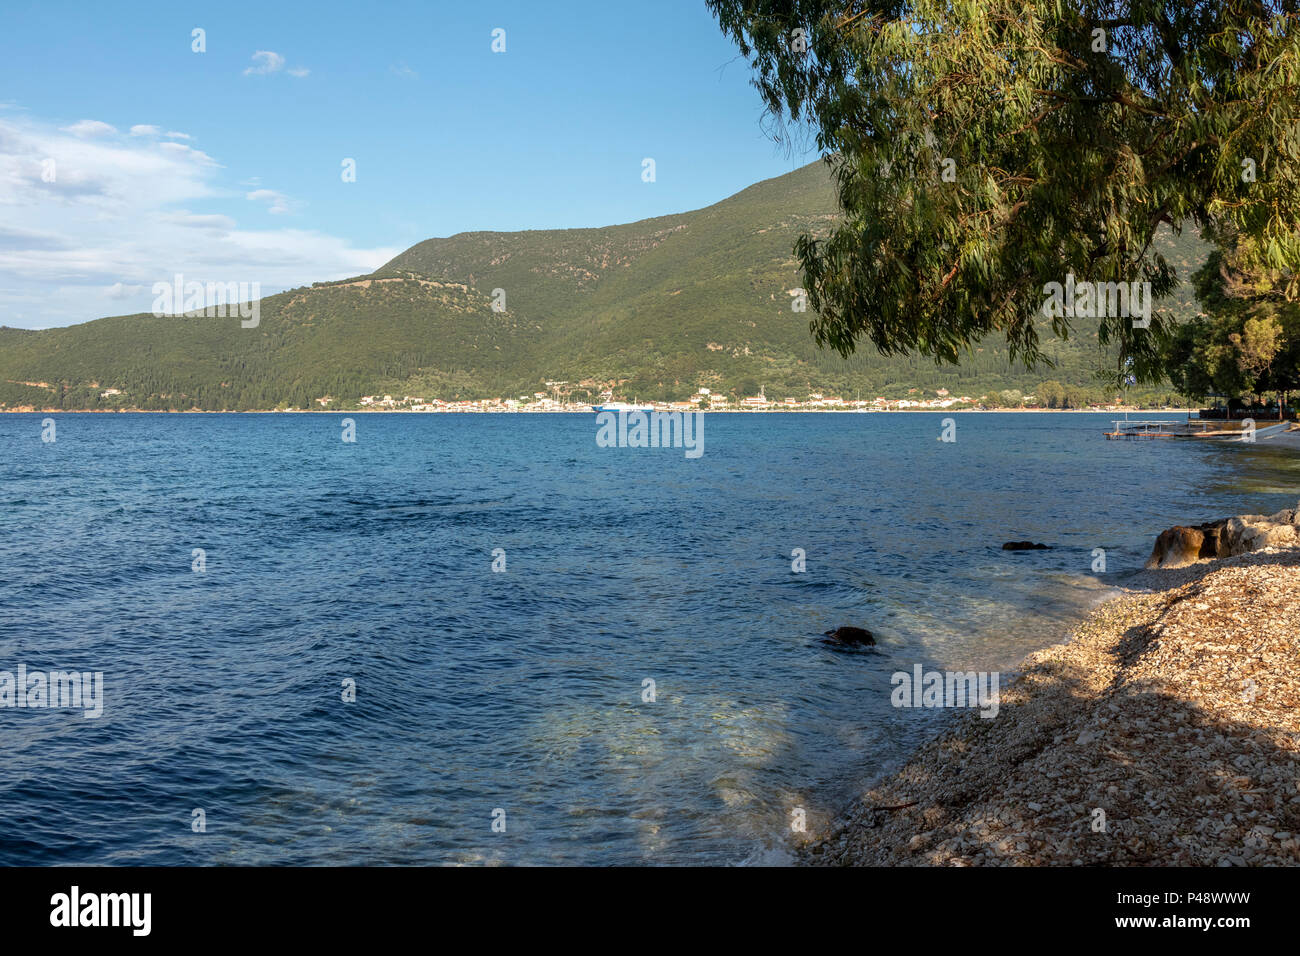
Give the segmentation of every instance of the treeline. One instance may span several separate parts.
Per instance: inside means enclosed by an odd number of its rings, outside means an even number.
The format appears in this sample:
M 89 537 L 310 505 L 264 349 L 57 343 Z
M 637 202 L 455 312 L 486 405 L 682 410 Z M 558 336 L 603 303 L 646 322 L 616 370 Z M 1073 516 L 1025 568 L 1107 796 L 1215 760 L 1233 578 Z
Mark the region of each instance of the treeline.
M 1063 384 L 1053 379 L 1040 383 L 1030 392 L 1026 393 L 1012 389 L 988 392 L 980 397 L 979 403 L 987 407 L 1008 408 L 1031 406 L 1062 410 L 1083 409 L 1092 406 L 1119 402 L 1147 407 L 1193 407 L 1194 403 L 1170 389 L 1164 390 L 1144 388 L 1121 391 L 1096 387 L 1090 388 Z

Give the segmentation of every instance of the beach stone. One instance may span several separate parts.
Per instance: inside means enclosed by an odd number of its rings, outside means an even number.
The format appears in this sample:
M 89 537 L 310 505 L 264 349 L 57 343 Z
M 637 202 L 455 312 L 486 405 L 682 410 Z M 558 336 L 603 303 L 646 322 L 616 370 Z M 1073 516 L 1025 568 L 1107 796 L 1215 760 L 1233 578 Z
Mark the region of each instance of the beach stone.
M 1285 509 L 1272 515 L 1239 515 L 1196 526 L 1176 526 L 1163 532 L 1158 536 L 1145 568 L 1150 569 L 1182 568 L 1200 560 L 1226 558 L 1269 548 L 1300 548 L 1300 504 L 1294 509 Z
M 1184 567 L 1200 559 L 1206 544 L 1206 535 L 1204 529 L 1185 526 L 1176 526 L 1159 533 L 1153 551 L 1145 566 L 1147 569 Z
M 1227 557 L 1271 547 L 1294 547 L 1297 543 L 1297 529 L 1291 522 L 1291 513 L 1283 512 L 1286 516 L 1285 522 L 1274 522 L 1273 517 L 1255 516 L 1239 516 L 1228 519 L 1223 529 L 1220 550 L 1216 557 Z

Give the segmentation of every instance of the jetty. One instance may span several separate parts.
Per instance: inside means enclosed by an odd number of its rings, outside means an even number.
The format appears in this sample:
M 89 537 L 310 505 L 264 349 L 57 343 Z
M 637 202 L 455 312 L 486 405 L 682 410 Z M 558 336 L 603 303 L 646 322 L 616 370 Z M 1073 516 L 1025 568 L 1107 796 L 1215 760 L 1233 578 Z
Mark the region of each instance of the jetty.
M 1156 439 L 1180 437 L 1179 430 L 1184 427 L 1184 423 L 1158 420 L 1148 421 L 1115 420 L 1113 429 L 1104 433 L 1107 440 L 1130 439 Z
M 1177 438 L 1222 436 L 1233 437 L 1240 436 L 1241 430 L 1237 423 L 1229 422 L 1213 422 L 1190 418 L 1185 421 L 1155 420 L 1114 420 L 1113 429 L 1104 433 L 1108 440 L 1172 439 Z
M 1112 429 L 1104 433 L 1107 440 L 1177 439 L 1182 438 L 1227 441 L 1251 441 L 1269 436 L 1274 432 L 1286 431 L 1293 425 L 1288 421 L 1256 423 L 1249 419 L 1237 420 L 1190 419 L 1183 421 L 1155 420 L 1115 420 Z M 1253 425 L 1253 437 L 1247 437 L 1251 432 Z

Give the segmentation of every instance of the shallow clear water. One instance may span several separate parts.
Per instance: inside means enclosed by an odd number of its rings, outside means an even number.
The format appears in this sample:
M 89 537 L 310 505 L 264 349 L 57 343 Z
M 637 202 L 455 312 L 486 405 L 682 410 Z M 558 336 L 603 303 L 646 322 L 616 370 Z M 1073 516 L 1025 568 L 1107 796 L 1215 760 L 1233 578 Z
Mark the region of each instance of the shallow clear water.
M 1298 457 L 1277 448 L 1186 442 L 1105 442 L 1107 414 L 957 414 L 957 442 L 939 442 L 941 414 L 708 415 L 703 458 L 688 461 L 680 450 L 597 448 L 593 415 L 356 415 L 357 443 L 340 442 L 340 415 L 57 415 L 57 442 L 40 441 L 42 415 L 0 415 L 0 669 L 103 671 L 105 711 L 97 721 L 69 711 L 0 709 L 0 863 L 720 863 L 780 856 L 794 807 L 806 808 L 810 828 L 939 725 L 942 712 L 891 708 L 891 673 L 913 667 L 1009 671 L 1025 653 L 1067 637 L 1071 624 L 1146 558 L 1155 535 L 1169 525 L 1295 505 Z M 875 630 L 880 645 L 872 651 L 837 651 L 819 642 L 820 632 L 848 622 Z M 1053 551 L 1003 553 L 1003 540 L 1048 542 Z M 1105 548 L 1108 573 L 1092 574 L 1093 548 Z M 807 572 L 791 573 L 793 548 L 806 550 Z M 192 548 L 206 550 L 206 571 L 191 571 Z M 207 832 L 191 832 L 193 809 L 205 810 Z M 356 703 L 340 700 L 343 680 L 356 680 Z M 644 679 L 656 681 L 656 701 L 641 702 Z M 506 572 L 491 571 L 495 548 L 505 549 Z M 506 833 L 492 832 L 495 809 L 505 809 Z

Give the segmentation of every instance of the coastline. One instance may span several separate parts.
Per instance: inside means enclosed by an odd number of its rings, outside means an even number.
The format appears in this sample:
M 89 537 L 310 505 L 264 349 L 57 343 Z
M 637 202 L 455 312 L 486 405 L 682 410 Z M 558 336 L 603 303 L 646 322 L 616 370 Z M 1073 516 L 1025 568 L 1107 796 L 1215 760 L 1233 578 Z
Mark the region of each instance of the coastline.
M 504 410 L 450 410 L 433 412 L 404 409 L 363 408 L 351 409 L 262 409 L 236 410 L 123 408 L 119 409 L 69 409 L 22 406 L 14 408 L 0 407 L 0 413 L 23 414 L 306 414 L 316 415 L 363 414 L 420 415 L 548 415 L 561 414 L 586 415 L 595 414 L 593 409 Z M 825 414 L 834 415 L 857 414 L 1096 414 L 1109 413 L 1144 414 L 1189 414 L 1193 409 L 1169 409 L 1126 407 L 1121 406 L 1080 409 L 1018 408 L 917 408 L 878 410 L 787 408 L 754 409 L 750 408 L 692 410 L 707 414 Z
M 1296 865 L 1300 860 L 1300 694 L 1292 673 L 1300 646 L 1300 550 L 1269 549 L 1172 570 L 1138 572 L 1121 586 L 1125 593 L 1097 607 L 1066 642 L 1029 654 L 1002 695 L 999 716 L 986 721 L 970 710 L 957 716 L 946 732 L 922 745 L 897 771 L 874 783 L 798 854 L 803 865 L 953 866 Z

